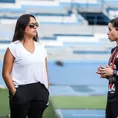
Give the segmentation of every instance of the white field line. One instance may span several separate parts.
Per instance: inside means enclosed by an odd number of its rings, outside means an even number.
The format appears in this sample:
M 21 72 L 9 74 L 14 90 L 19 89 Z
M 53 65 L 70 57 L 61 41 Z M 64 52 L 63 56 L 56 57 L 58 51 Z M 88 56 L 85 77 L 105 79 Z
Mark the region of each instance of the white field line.
M 84 116 L 95 117 L 99 117 L 103 116 L 104 118 L 104 115 L 100 114 L 102 115 L 98 114 L 85 114 L 87 113 L 83 114 L 74 114 L 76 113 L 72 114 L 72 116 L 76 117 L 80 116 Z
M 60 118 L 64 118 L 62 112 L 61 114 L 61 110 L 60 109 L 56 109 L 56 112 L 59 117 Z

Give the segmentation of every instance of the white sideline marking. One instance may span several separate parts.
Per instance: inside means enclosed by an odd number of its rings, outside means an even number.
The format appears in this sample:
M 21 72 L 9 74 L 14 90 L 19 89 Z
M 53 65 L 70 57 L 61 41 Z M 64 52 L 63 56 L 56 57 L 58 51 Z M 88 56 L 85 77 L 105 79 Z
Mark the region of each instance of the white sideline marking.
M 87 113 L 83 114 L 74 114 L 76 113 L 72 114 L 72 116 L 78 117 L 79 116 L 86 116 L 97 117 L 104 116 L 104 115 L 92 114 L 85 114 Z
M 60 109 L 57 109 L 56 112 L 58 116 L 59 114 L 59 118 L 64 118 L 62 114 Z

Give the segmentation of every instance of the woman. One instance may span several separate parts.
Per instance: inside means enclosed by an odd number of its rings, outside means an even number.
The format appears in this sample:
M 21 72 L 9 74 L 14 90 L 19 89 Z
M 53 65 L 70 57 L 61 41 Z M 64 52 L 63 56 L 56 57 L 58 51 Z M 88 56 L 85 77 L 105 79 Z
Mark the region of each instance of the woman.
M 48 78 L 47 57 L 47 53 L 45 47 L 40 43 L 38 43 L 38 36 L 37 32 L 38 24 L 36 21 L 36 18 L 32 15 L 28 14 L 24 14 L 18 18 L 15 29 L 15 31 L 12 42 L 9 45 L 4 56 L 3 71 L 2 69 L 3 78 L 9 90 L 10 98 L 9 96 L 10 110 L 10 117 L 13 118 L 26 118 L 27 115 L 28 117 L 29 118 L 42 118 L 42 115 L 44 111 L 47 106 L 49 96 L 48 87 L 49 89 Z
M 99 68 L 98 66 L 97 74 L 101 74 L 100 75 L 101 78 L 105 78 L 108 79 L 109 83 L 108 94 L 107 98 L 106 113 L 106 118 L 118 118 L 118 18 L 117 18 L 110 20 L 110 21 L 108 25 L 109 32 L 108 33 L 108 37 L 111 42 L 115 41 L 116 43 L 116 47 L 114 47 L 111 51 L 111 57 L 110 57 L 108 65 L 105 66 L 107 67 L 103 67 L 102 64 Z

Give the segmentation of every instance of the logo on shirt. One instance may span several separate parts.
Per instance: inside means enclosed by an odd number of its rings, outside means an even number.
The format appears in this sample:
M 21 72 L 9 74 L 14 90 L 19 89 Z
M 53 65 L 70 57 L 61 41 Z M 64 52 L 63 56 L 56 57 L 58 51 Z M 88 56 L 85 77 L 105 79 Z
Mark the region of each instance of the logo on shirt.
M 111 93 L 115 93 L 115 84 L 110 83 L 109 86 L 109 90 L 107 90 Z

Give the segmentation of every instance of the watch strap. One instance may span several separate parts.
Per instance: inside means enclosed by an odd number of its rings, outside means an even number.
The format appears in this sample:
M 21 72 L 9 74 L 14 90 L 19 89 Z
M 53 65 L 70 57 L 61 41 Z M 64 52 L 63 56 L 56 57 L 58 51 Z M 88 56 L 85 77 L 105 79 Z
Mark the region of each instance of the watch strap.
M 113 70 L 113 75 L 116 76 L 117 74 L 117 70 Z

